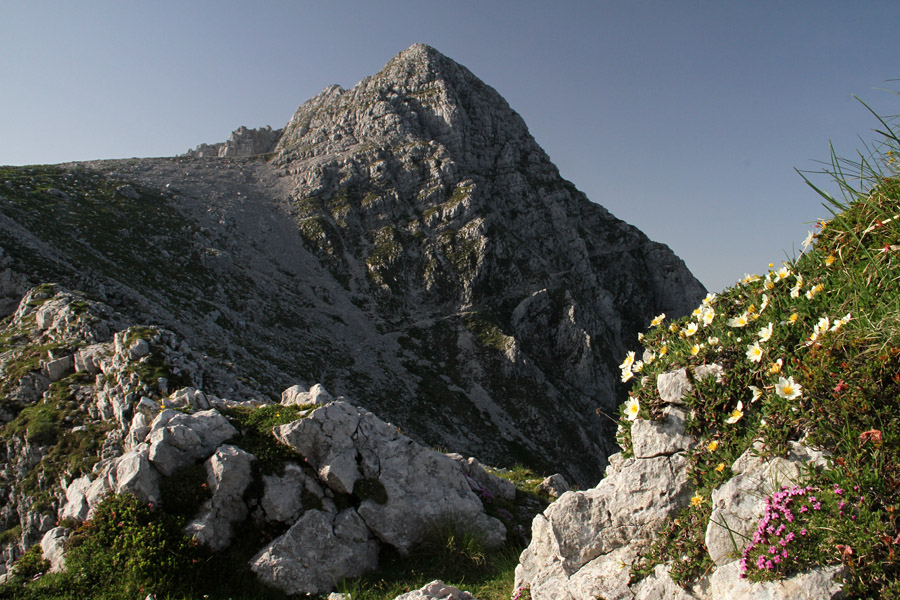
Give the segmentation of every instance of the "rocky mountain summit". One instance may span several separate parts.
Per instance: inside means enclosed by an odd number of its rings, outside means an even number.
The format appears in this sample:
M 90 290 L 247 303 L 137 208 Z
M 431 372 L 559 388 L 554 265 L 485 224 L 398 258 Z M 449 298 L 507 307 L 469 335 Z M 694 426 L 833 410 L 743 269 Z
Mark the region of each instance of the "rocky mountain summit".
M 347 90 L 334 85 L 302 105 L 283 130 L 238 130 L 222 145 L 204 147 L 178 158 L 125 160 L 3 170 L 0 179 L 1 296 L 10 312 L 30 286 L 52 280 L 101 300 L 135 322 L 150 322 L 174 331 L 230 375 L 205 380 L 205 391 L 227 397 L 237 381 L 274 400 L 289 384 L 321 382 L 334 393 L 358 400 L 420 442 L 478 456 L 492 465 L 521 463 L 586 484 L 598 479 L 614 446 L 611 415 L 619 401 L 617 359 L 655 313 L 685 314 L 704 291 L 676 256 L 588 199 L 562 177 L 506 102 L 472 73 L 427 45 L 415 45 L 392 59 L 382 71 Z

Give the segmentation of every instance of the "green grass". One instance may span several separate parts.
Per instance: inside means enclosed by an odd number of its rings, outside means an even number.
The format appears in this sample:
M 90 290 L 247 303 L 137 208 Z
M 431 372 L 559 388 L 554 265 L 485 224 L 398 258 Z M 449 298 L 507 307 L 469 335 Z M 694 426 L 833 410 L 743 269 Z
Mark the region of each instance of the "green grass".
M 795 510 L 805 503 L 807 509 L 781 535 L 792 532 L 787 559 L 776 563 L 757 562 L 762 545 L 755 545 L 747 554 L 746 576 L 753 580 L 775 579 L 819 565 L 846 564 L 845 590 L 851 597 L 900 598 L 900 422 L 896 417 L 900 387 L 900 184 L 895 156 L 900 142 L 894 134 L 885 134 L 879 153 L 857 160 L 854 173 L 864 175 L 852 184 L 846 174 L 848 162 L 836 159 L 829 170 L 846 196 L 842 200 L 826 197 L 834 218 L 816 224 L 809 239 L 811 244 L 795 259 L 770 267 L 763 277 L 747 276 L 715 297 L 709 297 L 690 317 L 652 325 L 643 339 L 643 356 L 622 372 L 634 371 L 629 394 L 635 412 L 621 418 L 618 442 L 629 451 L 631 417 L 658 418 L 664 407 L 656 389 L 656 376 L 673 369 L 717 362 L 726 369 L 723 380 L 705 379 L 685 399 L 689 411 L 688 432 L 700 438 L 699 444 L 688 452 L 696 491 L 692 505 L 667 525 L 649 555 L 633 568 L 633 578 L 642 578 L 657 562 L 670 562 L 675 581 L 690 584 L 714 568 L 703 544 L 713 490 L 731 478 L 730 464 L 756 441 L 762 441 L 765 456 L 784 455 L 789 441 L 799 440 L 832 453 L 829 469 L 798 482 L 789 482 L 785 492 L 797 495 Z M 806 495 L 815 496 L 820 508 L 813 511 Z M 796 394 L 784 389 L 791 382 Z

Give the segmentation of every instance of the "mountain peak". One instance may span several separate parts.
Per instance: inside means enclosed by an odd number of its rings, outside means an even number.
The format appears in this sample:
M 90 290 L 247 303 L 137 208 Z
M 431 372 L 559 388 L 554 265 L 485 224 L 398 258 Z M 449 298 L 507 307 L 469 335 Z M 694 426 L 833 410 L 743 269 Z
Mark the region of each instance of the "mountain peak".
M 411 144 L 435 142 L 442 145 L 455 160 L 467 161 L 488 147 L 499 150 L 509 142 L 520 148 L 527 148 L 527 153 L 542 152 L 529 134 L 524 122 L 496 90 L 487 85 L 465 67 L 426 44 L 415 44 L 392 58 L 378 73 L 362 80 L 349 90 L 331 86 L 301 106 L 288 124 L 277 149 L 283 162 L 333 153 L 355 152 L 372 145 L 397 148 Z M 480 168 L 486 168 L 497 156 L 484 156 Z

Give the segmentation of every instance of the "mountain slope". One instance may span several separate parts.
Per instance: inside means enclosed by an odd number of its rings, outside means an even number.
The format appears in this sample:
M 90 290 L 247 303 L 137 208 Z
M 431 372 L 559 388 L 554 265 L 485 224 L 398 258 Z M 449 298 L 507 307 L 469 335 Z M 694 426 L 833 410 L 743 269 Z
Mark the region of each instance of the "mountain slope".
M 617 358 L 636 341 L 636 334 L 658 312 L 681 316 L 695 306 L 705 291 L 673 253 L 591 202 L 560 175 L 519 117 L 496 92 L 464 68 L 428 46 L 416 45 L 398 55 L 380 72 L 347 91 L 334 85 L 300 107 L 268 154 L 247 158 L 220 148 L 203 156 L 94 162 L 53 167 L 4 168 L 0 174 L 0 247 L 4 248 L 0 294 L 9 313 L 30 284 L 53 280 L 105 301 L 131 319 L 175 329 L 248 387 L 239 390 L 232 377 L 208 377 L 204 387 L 219 395 L 276 395 L 290 384 L 319 382 L 399 425 L 414 438 L 502 465 L 521 462 L 549 472 L 564 464 L 568 475 L 583 484 L 597 480 L 613 447 L 613 423 L 596 412 L 613 413 L 619 400 Z

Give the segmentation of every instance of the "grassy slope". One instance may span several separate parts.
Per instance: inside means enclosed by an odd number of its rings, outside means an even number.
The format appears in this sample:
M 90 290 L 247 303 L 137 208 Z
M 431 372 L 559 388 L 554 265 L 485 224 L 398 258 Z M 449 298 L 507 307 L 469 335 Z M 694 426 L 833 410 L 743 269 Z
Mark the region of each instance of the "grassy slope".
M 726 368 L 722 381 L 704 380 L 688 398 L 690 431 L 701 439 L 690 455 L 696 492 L 690 507 L 668 527 L 652 554 L 633 570 L 637 578 L 658 562 L 672 561 L 674 577 L 687 584 L 713 568 L 702 542 L 710 514 L 710 493 L 731 477 L 730 464 L 755 442 L 762 442 L 765 454 L 783 454 L 788 441 L 799 440 L 832 453 L 831 468 L 789 485 L 793 523 L 783 516 L 774 523 L 786 525 L 779 534 L 765 533 L 745 554 L 746 576 L 754 580 L 773 579 L 822 564 L 846 564 L 845 589 L 854 597 L 900 597 L 900 422 L 896 417 L 900 390 L 900 180 L 894 154 L 900 140 L 886 127 L 883 147 L 854 163 L 836 159 L 830 172 L 846 192 L 843 202 L 825 196 L 834 218 L 817 223 L 798 259 L 774 266 L 763 277 L 749 275 L 717 297 L 707 299 L 693 315 L 672 323 L 661 320 L 644 336 L 645 358 L 632 378 L 628 413 L 624 408 L 618 439 L 628 449 L 630 417 L 657 418 L 664 407 L 656 390 L 656 375 L 672 369 L 716 362 Z M 787 552 L 776 561 L 767 551 L 776 544 Z M 858 178 L 853 186 L 844 174 L 851 165 Z

